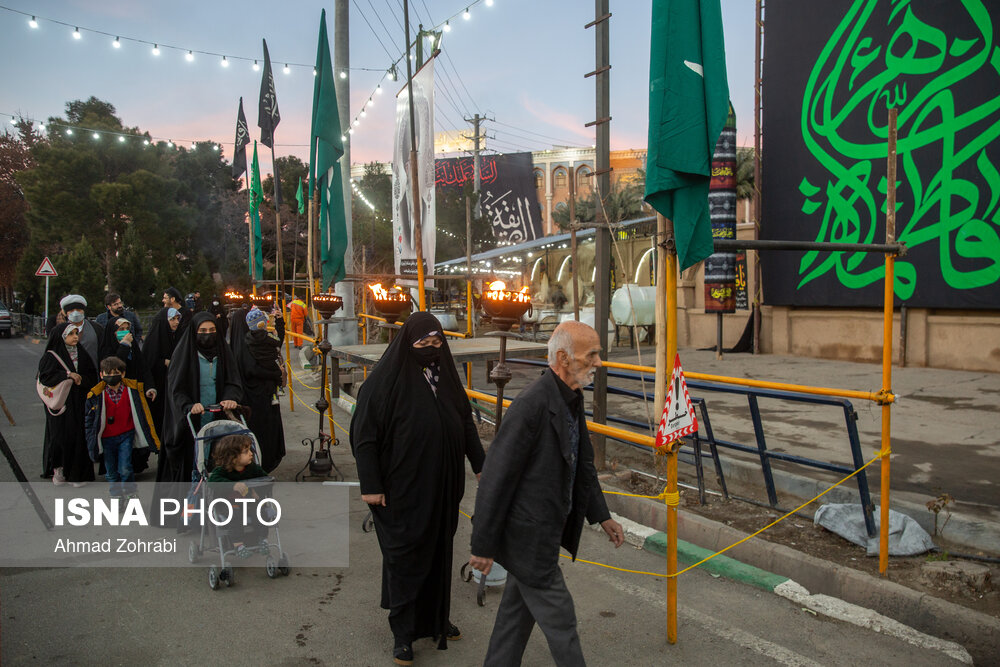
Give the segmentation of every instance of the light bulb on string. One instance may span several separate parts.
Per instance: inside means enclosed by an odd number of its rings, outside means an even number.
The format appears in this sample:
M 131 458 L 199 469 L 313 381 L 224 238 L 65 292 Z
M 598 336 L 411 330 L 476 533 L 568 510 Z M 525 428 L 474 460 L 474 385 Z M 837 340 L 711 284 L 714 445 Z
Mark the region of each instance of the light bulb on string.
M 194 57 L 193 53 L 190 49 L 185 56 L 185 57 L 188 62 L 192 62 L 194 61 Z
M 113 48 L 119 49 L 121 46 L 120 38 L 116 36 L 116 37 L 112 44 Z
M 73 133 L 73 132 L 72 128 L 67 128 L 66 130 L 66 134 L 68 135 L 72 135 Z
M 318 76 L 318 71 L 314 66 L 313 71 L 313 75 L 314 77 Z
M 341 139 L 342 141 L 346 141 L 347 139 L 348 138 L 344 135 L 341 135 Z
M 360 114 L 361 117 L 365 117 L 366 115 L 366 110 L 363 108 Z
M 347 77 L 348 76 L 346 71 L 342 70 L 339 75 L 341 79 L 346 79 Z
M 33 29 L 37 29 L 39 26 L 35 16 L 32 16 L 29 22 L 29 27 Z
M 80 30 L 77 26 L 73 34 L 73 38 L 78 40 L 82 38 L 82 33 L 81 35 Z
M 173 142 L 169 140 L 168 139 L 167 146 L 169 148 L 173 148 L 174 146 Z
M 446 20 L 445 26 L 444 24 L 443 31 L 446 32 L 450 32 L 451 30 L 450 22 Z
M 286 63 L 283 68 L 283 73 L 286 75 L 290 74 L 291 71 L 289 65 Z
M 117 138 L 120 143 L 124 143 L 125 141 L 125 137 L 121 135 Z
M 381 95 L 383 91 L 382 90 L 381 84 L 379 84 L 376 89 L 376 94 Z
M 222 56 L 221 65 L 222 67 L 227 68 L 229 65 L 229 63 L 226 56 Z
M 158 46 L 158 44 L 154 44 L 153 48 L 152 49 L 152 53 L 155 57 L 160 55 L 160 50 Z
M 253 71 L 259 71 L 260 67 L 258 62 L 259 61 L 255 60 L 252 66 Z
M 464 11 L 463 15 L 463 19 L 466 20 L 470 20 L 471 16 L 468 6 Z
M 353 126 L 355 127 L 359 126 L 360 122 L 359 120 L 355 119 L 353 122 Z
M 95 131 L 92 135 L 93 139 L 98 140 L 100 139 L 100 135 L 96 132 Z
M 191 144 L 191 149 L 194 150 L 197 148 L 196 144 L 197 143 L 193 142 Z
M 488 7 L 492 7 L 494 4 L 494 0 L 485 0 L 485 5 Z
M 367 106 L 373 106 L 374 103 L 373 98 L 370 97 L 367 103 Z
M 217 152 L 218 151 L 220 150 L 220 146 L 218 144 L 214 144 L 213 146 L 213 150 Z
M 13 115 L 12 117 L 11 115 L 10 122 L 12 125 L 16 125 L 16 119 Z
M 150 142 L 149 141 L 148 139 L 144 139 L 143 142 L 143 144 L 144 146 L 148 146 Z

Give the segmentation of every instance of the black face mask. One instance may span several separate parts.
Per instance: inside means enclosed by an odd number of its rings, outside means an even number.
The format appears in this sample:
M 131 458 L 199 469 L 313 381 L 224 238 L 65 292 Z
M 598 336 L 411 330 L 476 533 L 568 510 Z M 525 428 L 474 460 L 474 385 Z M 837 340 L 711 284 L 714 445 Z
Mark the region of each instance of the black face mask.
M 414 356 L 420 364 L 427 365 L 436 362 L 440 359 L 441 352 L 441 348 L 432 346 L 426 346 L 428 347 L 414 348 L 411 350 Z
M 196 333 L 196 341 L 199 348 L 204 349 L 212 349 L 216 347 L 217 339 L 217 332 L 213 332 L 209 333 Z
M 114 387 L 121 383 L 122 379 L 123 379 L 121 375 L 103 375 L 102 380 L 108 385 Z

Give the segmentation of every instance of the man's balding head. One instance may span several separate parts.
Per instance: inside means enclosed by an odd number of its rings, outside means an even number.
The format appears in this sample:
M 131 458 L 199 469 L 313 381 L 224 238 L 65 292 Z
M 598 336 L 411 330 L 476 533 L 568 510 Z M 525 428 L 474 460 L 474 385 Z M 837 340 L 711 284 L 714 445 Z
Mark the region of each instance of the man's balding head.
M 548 362 L 553 371 L 572 389 L 578 389 L 591 383 L 597 368 L 601 366 L 599 336 L 594 328 L 579 321 L 569 320 L 558 325 L 548 341 Z

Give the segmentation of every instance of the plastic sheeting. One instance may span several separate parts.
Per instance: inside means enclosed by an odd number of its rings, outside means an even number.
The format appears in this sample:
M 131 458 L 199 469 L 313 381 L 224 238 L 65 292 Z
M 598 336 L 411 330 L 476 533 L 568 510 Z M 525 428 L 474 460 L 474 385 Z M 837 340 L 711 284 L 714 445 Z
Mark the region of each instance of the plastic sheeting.
M 855 544 L 866 548 L 868 557 L 879 555 L 879 536 L 868 537 L 861 504 L 825 504 L 818 509 L 813 522 Z M 929 534 L 912 518 L 902 513 L 889 509 L 889 527 L 888 546 L 889 556 L 909 556 L 922 554 L 935 546 Z M 874 514 L 876 528 L 880 528 L 880 517 L 879 508 L 875 507 Z

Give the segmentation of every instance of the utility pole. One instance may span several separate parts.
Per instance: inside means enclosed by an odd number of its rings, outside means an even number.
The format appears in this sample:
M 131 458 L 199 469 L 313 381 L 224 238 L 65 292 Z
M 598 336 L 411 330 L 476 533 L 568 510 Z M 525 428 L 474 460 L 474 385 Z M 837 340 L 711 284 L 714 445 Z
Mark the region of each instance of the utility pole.
M 334 79 L 341 127 L 340 132 L 348 138 L 344 143 L 344 153 L 340 160 L 342 168 L 342 188 L 345 195 L 344 200 L 347 237 L 347 246 L 344 259 L 346 275 L 354 273 L 353 254 L 354 250 L 351 206 L 350 169 L 350 134 L 346 131 L 350 124 L 350 78 L 341 78 L 338 72 L 350 73 L 349 42 L 349 0 L 335 0 L 334 11 L 335 28 L 334 47 Z M 354 282 L 341 281 L 335 285 L 335 293 L 343 297 L 342 322 L 327 326 L 328 336 L 334 345 L 352 345 L 357 343 L 357 328 L 355 321 Z
M 476 218 L 479 218 L 481 214 L 479 195 L 481 187 L 481 167 L 480 144 L 480 125 L 481 117 L 477 112 L 474 116 L 473 122 L 474 124 L 474 191 L 476 195 L 475 214 Z
M 602 359 L 607 359 L 609 310 L 610 302 L 610 254 L 611 236 L 603 206 L 599 204 L 607 197 L 610 189 L 610 79 L 609 48 L 609 0 L 595 0 L 595 19 L 584 28 L 595 27 L 595 69 L 584 77 L 594 76 L 596 85 L 596 117 L 594 121 L 587 123 L 586 127 L 596 126 L 596 168 L 593 175 L 600 201 L 596 209 L 595 276 L 594 284 L 595 298 L 595 325 L 602 352 Z M 593 383 L 593 416 L 596 423 L 607 423 L 607 375 L 605 367 L 597 368 Z M 605 439 L 603 435 L 593 434 L 592 439 L 595 457 L 595 466 L 600 470 L 605 467 Z
M 422 311 L 426 309 L 425 292 L 425 275 L 423 263 L 422 220 L 421 202 L 419 189 L 418 166 L 415 121 L 415 106 L 413 100 L 413 70 L 410 54 L 411 48 L 409 26 L 408 0 L 403 1 L 407 72 L 407 100 L 408 104 L 410 133 L 409 174 L 413 205 L 411 214 L 414 230 L 414 239 L 418 285 L 418 309 Z

